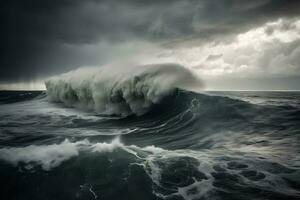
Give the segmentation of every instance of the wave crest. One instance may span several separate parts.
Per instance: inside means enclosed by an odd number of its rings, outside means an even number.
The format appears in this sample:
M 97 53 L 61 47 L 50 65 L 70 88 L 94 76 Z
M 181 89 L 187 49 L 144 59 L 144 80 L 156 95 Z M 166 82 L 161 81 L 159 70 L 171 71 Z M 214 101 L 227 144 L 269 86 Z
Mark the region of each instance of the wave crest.
M 153 104 L 157 104 L 165 97 L 173 93 L 176 88 L 189 90 L 201 87 L 201 81 L 189 70 L 177 64 L 156 64 L 154 65 L 144 65 L 140 66 L 136 65 L 124 66 L 122 68 L 114 66 L 105 66 L 98 68 L 94 67 L 86 68 L 82 68 L 60 75 L 53 77 L 46 81 L 47 94 L 52 101 L 61 102 L 69 106 L 91 110 L 101 113 L 110 114 L 115 114 L 125 116 L 132 114 L 141 115 L 147 112 Z

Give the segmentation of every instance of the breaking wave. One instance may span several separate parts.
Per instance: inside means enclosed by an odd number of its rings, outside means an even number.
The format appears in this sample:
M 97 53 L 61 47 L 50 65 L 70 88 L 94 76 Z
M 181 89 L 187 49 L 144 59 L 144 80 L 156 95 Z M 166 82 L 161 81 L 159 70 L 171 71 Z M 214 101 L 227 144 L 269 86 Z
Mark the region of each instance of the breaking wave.
M 126 105 L 131 109 L 126 112 L 114 111 L 123 115 L 135 113 L 129 105 L 125 91 L 129 90 L 134 98 L 138 85 L 147 83 L 148 89 L 157 89 L 158 100 L 154 101 L 155 94 L 149 97 L 151 104 L 146 108 L 143 116 L 133 116 L 124 117 L 106 116 L 54 104 L 49 102 L 44 92 L 20 91 L 8 91 L 0 92 L 0 167 L 2 174 L 0 184 L 1 199 L 85 199 L 145 199 L 174 200 L 219 199 L 300 199 L 300 162 L 299 158 L 300 148 L 299 134 L 300 126 L 300 92 L 206 92 L 198 93 L 181 89 L 190 76 L 178 76 L 176 69 L 186 71 L 180 67 L 170 67 L 166 66 L 145 67 L 131 67 L 131 75 L 127 74 L 128 69 L 117 73 L 113 68 L 101 69 L 92 68 L 82 69 L 53 78 L 48 81 L 48 97 L 56 101 L 63 102 L 72 107 L 95 110 L 97 104 L 104 103 L 117 109 L 116 103 L 110 99 L 114 90 L 121 88 L 122 105 Z M 165 76 L 153 73 L 164 70 Z M 136 84 L 129 82 L 138 76 Z M 104 100 L 95 98 L 102 94 Z M 97 111 L 110 113 L 105 109 Z M 112 70 L 111 74 L 107 74 L 107 70 Z M 161 90 L 167 85 L 167 90 Z
M 219 195 L 226 195 L 223 190 L 235 191 L 243 200 L 245 198 L 244 189 L 248 192 L 255 188 L 261 188 L 261 193 L 266 193 L 272 197 L 276 195 L 280 197 L 279 199 L 293 199 L 292 197 L 299 197 L 299 192 L 284 181 L 286 177 L 281 174 L 286 174 L 290 176 L 297 175 L 295 169 L 281 164 L 258 159 L 253 155 L 250 154 L 245 157 L 236 155 L 226 156 L 224 154 L 231 154 L 230 149 L 220 149 L 196 151 L 194 150 L 168 150 L 151 145 L 151 146 L 140 147 L 135 145 L 126 145 L 120 141 L 118 136 L 110 142 L 99 142 L 93 143 L 86 139 L 84 140 L 73 142 L 67 139 L 58 144 L 40 145 L 33 145 L 22 147 L 0 148 L 0 161 L 2 160 L 17 166 L 22 173 L 29 173 L 35 176 L 46 174 L 54 174 L 54 176 L 61 171 L 64 173 L 72 172 L 76 179 L 80 178 L 80 172 L 85 171 L 87 168 L 96 178 L 101 174 L 106 174 L 100 170 L 102 169 L 109 174 L 106 175 L 117 182 L 112 183 L 124 182 L 130 186 L 134 185 L 137 177 L 138 183 L 152 189 L 150 195 L 151 199 L 216 199 L 215 197 Z M 84 184 L 79 187 L 88 186 L 96 200 L 99 193 L 99 188 L 95 187 L 95 191 L 91 190 L 93 185 L 88 184 Z M 99 183 L 103 184 L 109 184 L 110 180 L 106 178 Z M 116 169 L 119 171 L 111 171 L 102 168 L 105 166 L 112 170 Z M 72 166 L 65 172 L 67 165 Z M 109 196 L 104 196 L 104 199 L 110 199 Z M 80 171 L 76 173 L 79 168 Z M 218 189 L 222 187 L 225 189 Z M 64 179 L 65 182 L 69 181 Z
M 137 65 L 125 66 L 121 69 L 114 66 L 104 66 L 100 68 L 91 67 L 89 68 L 83 68 L 53 77 L 46 81 L 47 94 L 52 101 L 57 102 L 62 102 L 68 106 L 95 111 L 99 113 L 120 115 L 125 116 L 133 114 L 140 115 L 144 114 L 155 104 L 159 103 L 163 98 L 172 94 L 177 89 L 181 89 L 192 90 L 201 88 L 201 82 L 199 78 L 194 75 L 191 71 L 177 64 L 156 64 L 154 65 L 145 65 L 139 66 Z

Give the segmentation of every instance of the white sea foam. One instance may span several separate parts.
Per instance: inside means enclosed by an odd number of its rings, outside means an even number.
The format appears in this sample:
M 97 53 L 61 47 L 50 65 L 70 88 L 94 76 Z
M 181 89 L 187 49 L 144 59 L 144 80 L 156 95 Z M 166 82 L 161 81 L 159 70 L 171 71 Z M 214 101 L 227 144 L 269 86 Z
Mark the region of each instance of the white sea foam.
M 53 77 L 46 81 L 47 94 L 52 101 L 62 102 L 69 106 L 92 110 L 102 113 L 124 115 L 134 114 L 141 115 L 147 112 L 152 105 L 158 103 L 163 98 L 173 92 L 175 88 L 188 89 L 201 88 L 201 81 L 189 70 L 177 64 L 157 64 L 155 65 L 144 65 L 140 66 L 136 65 L 110 66 L 83 68 Z
M 4 148 L 0 149 L 0 159 L 4 160 L 16 165 L 20 162 L 23 162 L 27 164 L 34 162 L 41 165 L 43 169 L 48 170 L 61 164 L 65 160 L 69 159 L 74 156 L 77 156 L 79 152 L 79 147 L 88 143 L 88 141 L 82 141 L 73 143 L 67 140 L 59 144 L 43 145 L 38 146 L 36 145 L 32 145 L 25 147 L 8 148 Z
M 101 143 L 96 143 L 92 145 L 91 146 L 92 151 L 95 152 L 112 152 L 117 148 L 123 148 L 124 146 L 121 142 L 118 136 L 117 138 L 116 138 L 110 143 L 105 143 L 107 142 Z
M 153 193 L 161 197 L 182 196 L 185 200 L 203 198 L 209 198 L 213 193 L 214 189 L 213 182 L 216 180 L 212 174 L 216 172 L 213 167 L 218 165 L 226 168 L 231 160 L 223 159 L 225 148 L 219 154 L 218 151 L 208 151 L 178 150 L 167 150 L 153 146 L 139 147 L 135 145 L 124 145 L 118 136 L 110 142 L 104 142 L 92 143 L 88 140 L 84 140 L 73 142 L 66 140 L 58 144 L 44 145 L 33 145 L 22 147 L 0 148 L 0 160 L 3 160 L 16 166 L 20 163 L 25 163 L 25 168 L 32 170 L 35 165 L 39 165 L 45 170 L 49 170 L 60 165 L 65 161 L 74 157 L 79 156 L 81 152 L 108 153 L 112 153 L 116 150 L 122 150 L 137 157 L 137 164 L 143 166 L 146 172 L 155 185 L 173 192 L 166 194 L 154 189 Z M 247 164 L 247 170 L 256 170 L 261 169 L 264 173 L 266 178 L 259 181 L 251 181 L 239 174 L 241 169 L 228 169 L 232 173 L 240 178 L 243 183 L 251 184 L 255 186 L 262 186 L 270 188 L 272 190 L 277 190 L 279 186 L 283 192 L 296 194 L 297 191 L 290 190 L 281 177 L 276 174 L 268 173 L 264 169 L 267 165 L 258 166 L 253 163 L 248 163 L 248 158 L 241 157 L 238 162 L 242 163 L 245 161 Z M 187 178 L 193 178 L 194 182 L 185 186 L 177 187 L 175 191 L 172 186 L 169 188 L 163 185 L 166 177 L 162 176 L 166 171 L 172 169 L 168 167 L 179 161 L 179 165 L 173 165 L 175 173 L 178 167 L 182 167 L 181 161 L 189 163 L 189 159 L 199 162 L 191 165 L 187 163 L 186 167 L 191 170 L 197 170 L 205 175 L 206 178 L 200 180 L 195 177 L 187 177 L 192 174 L 186 174 Z M 254 163 L 256 159 L 251 159 Z M 113 154 L 108 154 L 112 156 Z
M 99 143 L 91 144 L 88 140 L 84 140 L 76 142 L 72 142 L 68 140 L 66 140 L 59 144 L 43 145 L 32 145 L 24 147 L 20 147 L 0 148 L 0 159 L 8 162 L 14 165 L 16 165 L 22 162 L 28 165 L 32 164 L 32 163 L 36 164 L 41 165 L 44 170 L 48 170 L 61 164 L 62 162 L 79 155 L 80 151 L 86 151 L 88 150 L 94 152 L 111 152 L 118 148 L 122 148 L 124 145 L 120 142 L 119 138 L 115 138 L 111 143 L 102 142 L 104 143 Z
M 59 144 L 41 145 L 31 145 L 23 147 L 0 148 L 0 159 L 10 163 L 14 165 L 17 165 L 22 162 L 29 166 L 33 164 L 41 165 L 44 170 L 49 170 L 60 165 L 62 162 L 79 155 L 80 152 L 84 151 L 97 152 L 99 153 L 112 152 L 118 148 L 123 150 L 138 157 L 137 152 L 145 151 L 149 153 L 156 153 L 164 151 L 163 149 L 154 146 L 150 146 L 143 148 L 138 147 L 134 145 L 127 146 L 122 143 L 119 137 L 115 137 L 111 142 L 106 142 L 92 143 L 87 140 L 83 140 L 75 142 L 72 142 L 67 139 Z

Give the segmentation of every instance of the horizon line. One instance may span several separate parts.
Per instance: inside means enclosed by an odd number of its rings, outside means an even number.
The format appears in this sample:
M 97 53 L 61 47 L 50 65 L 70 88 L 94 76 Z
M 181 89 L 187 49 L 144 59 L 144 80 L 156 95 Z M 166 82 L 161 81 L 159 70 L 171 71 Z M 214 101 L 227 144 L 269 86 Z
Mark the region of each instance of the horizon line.
M 200 90 L 200 91 L 217 92 L 240 92 L 238 91 L 243 92 L 274 92 L 300 92 L 300 89 L 296 90 L 285 89 L 281 90 L 266 90 L 244 89 L 231 89 L 233 90 L 227 89 L 209 89 L 207 90 L 203 89 L 205 90 Z M 45 89 L 14 89 L 0 89 L 0 92 L 5 91 L 48 91 Z

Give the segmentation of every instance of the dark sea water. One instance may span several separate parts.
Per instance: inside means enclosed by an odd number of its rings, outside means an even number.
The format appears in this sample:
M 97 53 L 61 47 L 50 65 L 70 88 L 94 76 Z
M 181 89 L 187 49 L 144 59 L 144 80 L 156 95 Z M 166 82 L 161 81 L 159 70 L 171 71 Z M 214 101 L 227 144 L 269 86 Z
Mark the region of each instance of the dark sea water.
M 211 199 L 246 200 L 300 199 L 300 92 L 204 92 L 200 94 L 181 90 L 178 90 L 152 107 L 146 114 L 139 116 L 132 115 L 125 117 L 103 115 L 72 108 L 59 103 L 51 103 L 44 92 L 20 91 L 0 91 L 0 199 L 45 200 L 89 199 L 126 200 L 171 199 L 182 200 Z

